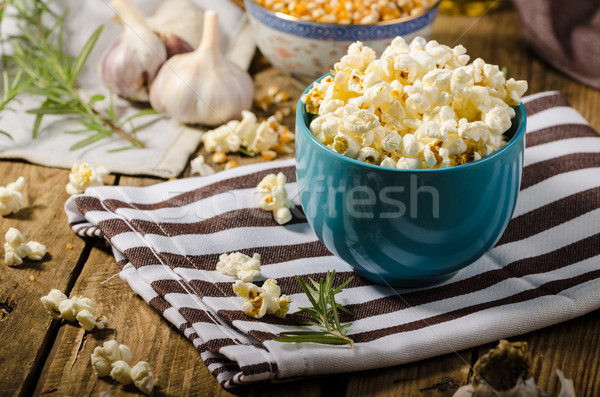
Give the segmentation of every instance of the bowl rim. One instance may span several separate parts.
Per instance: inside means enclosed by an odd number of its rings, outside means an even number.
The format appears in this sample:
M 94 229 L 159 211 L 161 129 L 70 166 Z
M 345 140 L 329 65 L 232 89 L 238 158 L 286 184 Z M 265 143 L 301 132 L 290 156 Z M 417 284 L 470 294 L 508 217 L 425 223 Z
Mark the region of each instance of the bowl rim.
M 296 17 L 283 13 L 273 11 L 263 7 L 252 0 L 244 0 L 247 9 L 249 8 L 248 3 L 259 8 L 272 15 L 273 17 L 291 22 L 310 24 L 326 27 L 333 26 L 346 28 L 367 27 L 373 27 L 393 25 L 395 24 L 402 23 L 416 19 L 425 15 L 437 8 L 442 0 L 438 0 L 431 6 L 427 8 L 421 13 L 414 15 L 410 15 L 386 21 L 382 21 L 370 24 L 350 24 L 346 25 L 334 23 L 328 23 L 313 21 L 306 21 Z
M 322 143 L 313 135 L 304 120 L 310 114 L 306 111 L 306 107 L 302 101 L 303 96 L 308 93 L 315 83 L 331 75 L 330 72 L 313 81 L 303 92 L 298 101 L 296 113 L 296 126 L 303 130 L 301 133 L 306 134 L 309 140 L 320 149 L 325 151 L 337 159 L 350 165 L 375 170 L 379 172 L 414 173 L 426 173 L 430 174 L 443 172 L 447 173 L 456 172 L 467 169 L 469 167 L 480 167 L 491 161 L 493 161 L 514 146 L 524 139 L 527 121 L 526 111 L 522 102 L 514 107 L 516 114 L 513 120 L 516 120 L 521 112 L 522 119 L 518 128 L 510 140 L 501 148 L 495 152 L 478 160 L 463 164 L 446 168 L 422 169 L 403 169 L 383 167 L 379 165 L 362 162 L 340 154 Z M 296 157 L 299 153 L 296 149 Z

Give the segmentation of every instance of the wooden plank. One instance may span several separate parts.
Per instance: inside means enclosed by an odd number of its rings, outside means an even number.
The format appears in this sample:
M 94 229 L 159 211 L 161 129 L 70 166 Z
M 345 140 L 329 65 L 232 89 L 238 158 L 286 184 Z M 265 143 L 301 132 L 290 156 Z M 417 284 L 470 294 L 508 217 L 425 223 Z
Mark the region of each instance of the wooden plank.
M 110 377 L 99 379 L 94 375 L 90 360 L 91 355 L 95 347 L 110 339 L 114 339 L 130 347 L 134 356 L 133 363 L 142 360 L 150 362 L 155 378 L 155 394 L 174 396 L 196 395 L 209 396 L 229 396 L 230 394 L 221 390 L 220 386 L 202 363 L 198 353 L 190 342 L 131 290 L 127 284 L 117 276 L 119 269 L 110 251 L 104 245 L 103 241 L 99 241 L 91 253 L 72 291 L 72 295 L 82 295 L 93 299 L 99 314 L 105 314 L 110 320 L 109 329 L 87 332 L 78 326 L 68 323 L 61 324 L 59 332 L 49 357 L 38 382 L 35 394 L 88 396 L 108 394 L 116 396 L 126 396 L 140 394 L 134 386 L 124 386 L 114 382 Z
M 573 380 L 577 396 L 600 396 L 600 346 L 597 341 L 600 334 L 600 309 L 581 317 L 529 334 L 515 340 L 523 340 L 527 342 L 532 353 L 532 364 L 534 376 L 539 386 L 547 391 L 549 395 L 557 395 L 560 388 L 560 384 L 556 375 L 556 369 L 562 370 L 566 377 Z
M 26 180 L 24 191 L 26 207 L 17 213 L 0 219 L 0 236 L 3 244 L 5 232 L 11 227 L 17 227 L 27 240 L 35 240 L 47 246 L 48 254 L 40 261 L 27 261 L 19 267 L 9 267 L 1 260 L 0 283 L 0 302 L 14 302 L 13 310 L 0 321 L 0 340 L 5 342 L 0 350 L 0 389 L 7 395 L 19 395 L 28 394 L 47 353 L 47 349 L 52 341 L 57 328 L 40 302 L 40 297 L 45 295 L 53 288 L 65 290 L 71 287 L 81 267 L 78 261 L 85 245 L 83 240 L 76 237 L 67 224 L 66 217 L 62 208 L 68 196 L 64 189 L 68 179 L 68 171 L 36 166 L 16 161 L 2 161 L 0 164 L 1 186 L 14 181 L 20 176 L 24 176 Z M 67 249 L 66 244 L 72 244 L 74 249 Z M 35 281 L 29 281 L 32 275 Z
M 381 397 L 401 396 L 406 397 L 451 397 L 457 388 L 467 383 L 471 360 L 469 350 L 425 360 L 415 363 L 363 372 L 349 375 L 346 397 L 359 397 L 367 395 Z

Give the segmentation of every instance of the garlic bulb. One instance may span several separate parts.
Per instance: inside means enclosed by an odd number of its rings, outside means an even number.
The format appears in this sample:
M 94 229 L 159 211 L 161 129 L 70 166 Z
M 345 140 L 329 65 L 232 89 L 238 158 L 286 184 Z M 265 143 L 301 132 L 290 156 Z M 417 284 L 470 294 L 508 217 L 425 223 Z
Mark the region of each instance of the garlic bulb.
M 174 41 L 177 39 L 185 41 L 191 47 L 190 51 L 198 47 L 200 43 L 202 35 L 202 30 L 203 10 L 197 6 L 193 0 L 167 0 L 162 2 L 152 15 L 147 20 L 150 27 L 165 41 Z
M 219 125 L 240 116 L 242 110 L 248 110 L 252 104 L 254 88 L 252 80 L 246 71 L 240 68 L 223 57 L 218 48 L 218 14 L 213 11 L 205 11 L 204 25 L 202 42 L 194 52 L 177 55 L 167 61 L 158 74 L 151 88 L 150 95 L 150 103 L 157 112 L 165 113 L 180 122 L 185 123 L 212 125 Z
M 124 98 L 137 101 L 148 101 L 149 84 L 153 81 L 167 56 L 167 52 L 165 46 L 159 37 L 151 31 L 142 12 L 134 5 L 129 3 L 125 0 L 113 0 L 110 4 L 124 28 L 124 32 L 104 53 L 101 60 L 101 73 L 104 83 L 115 93 Z

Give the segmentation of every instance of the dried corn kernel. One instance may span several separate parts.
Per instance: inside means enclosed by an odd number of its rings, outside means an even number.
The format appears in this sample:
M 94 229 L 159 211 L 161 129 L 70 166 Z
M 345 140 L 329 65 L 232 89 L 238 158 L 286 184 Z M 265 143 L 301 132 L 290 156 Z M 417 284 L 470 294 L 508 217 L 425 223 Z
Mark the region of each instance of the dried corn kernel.
M 73 244 L 69 243 L 66 244 L 66 249 L 71 250 L 75 249 L 74 248 Z
M 262 156 L 263 160 L 268 161 L 274 160 L 277 156 L 277 152 L 276 152 L 273 150 L 265 150 L 261 152 L 261 158 Z
M 227 161 L 227 157 L 225 153 L 226 152 L 218 151 L 213 154 L 211 159 L 214 163 L 219 164 L 223 163 Z
M 238 165 L 237 161 L 231 160 L 225 164 L 224 169 L 226 170 L 237 167 Z
M 351 24 L 372 24 L 382 21 L 387 21 L 407 16 L 422 14 L 428 9 L 435 4 L 436 0 L 337 0 L 327 1 L 277 0 L 253 0 L 258 4 L 274 12 L 280 12 L 297 18 L 304 21 L 346 25 Z

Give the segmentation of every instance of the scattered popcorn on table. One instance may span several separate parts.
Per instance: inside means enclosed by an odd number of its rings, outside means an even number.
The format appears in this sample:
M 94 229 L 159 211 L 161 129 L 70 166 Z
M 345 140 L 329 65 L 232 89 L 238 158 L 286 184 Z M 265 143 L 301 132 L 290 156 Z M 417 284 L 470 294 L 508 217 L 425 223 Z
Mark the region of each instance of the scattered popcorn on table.
M 24 201 L 24 198 L 22 193 L 25 183 L 25 179 L 21 176 L 14 182 L 7 184 L 6 187 L 0 185 L 0 215 L 5 216 L 10 214 L 15 213 L 22 209 Z
M 133 357 L 133 355 L 129 347 L 123 344 L 119 344 L 114 340 L 103 342 L 103 346 L 97 346 L 94 350 L 91 356 L 91 361 L 95 374 L 99 377 L 109 376 L 112 368 L 112 363 L 117 361 L 130 362 Z
M 152 371 L 148 363 L 144 361 L 140 361 L 130 368 L 129 363 L 132 359 L 133 355 L 129 347 L 122 344 L 118 344 L 115 340 L 104 342 L 103 346 L 97 346 L 94 350 L 91 356 L 91 361 L 93 369 L 97 377 L 102 377 L 109 376 L 122 384 L 130 384 L 133 382 L 136 387 L 145 394 L 150 394 L 154 385 L 154 380 Z
M 84 330 L 90 331 L 95 328 L 102 329 L 106 328 L 108 324 L 108 319 L 104 316 L 96 316 L 94 304 L 90 298 L 80 297 L 67 298 L 65 294 L 56 289 L 52 289 L 47 296 L 42 297 L 41 301 L 43 305 L 49 313 L 55 319 L 63 319 L 67 321 L 77 321 Z
M 46 255 L 46 247 L 41 243 L 34 241 L 24 242 L 24 237 L 18 229 L 14 228 L 10 228 L 5 235 L 5 242 L 4 246 L 5 254 L 5 263 L 9 266 L 17 266 L 22 264 L 25 257 L 32 260 L 40 260 Z
M 67 193 L 71 195 L 84 193 L 86 188 L 96 186 L 104 186 L 103 178 L 110 173 L 103 166 L 94 167 L 89 164 L 84 162 L 85 163 L 75 163 L 73 166 L 69 175 L 69 182 L 66 186 Z
M 254 284 L 244 282 L 238 279 L 233 285 L 233 289 L 236 295 L 247 299 L 243 302 L 242 310 L 249 316 L 255 318 L 260 318 L 267 314 L 272 314 L 281 318 L 285 317 L 292 299 L 286 295 L 281 295 L 281 290 L 275 279 L 269 279 L 264 282 L 262 287 L 259 287 Z
M 277 153 L 288 153 L 292 150 L 285 144 L 293 141 L 294 134 L 285 126 L 281 125 L 275 116 L 271 116 L 267 119 L 259 122 L 256 115 L 249 111 L 242 111 L 242 121 L 233 120 L 215 129 L 206 132 L 203 136 L 204 145 L 207 151 L 216 154 L 220 152 L 227 153 L 234 153 L 240 151 L 242 147 L 252 154 L 259 154 L 268 153 L 269 156 L 276 157 Z M 219 155 L 216 162 L 224 162 L 225 160 L 222 155 Z
M 334 67 L 333 76 L 328 76 L 318 83 L 302 98 L 308 112 L 316 115 L 310 124 L 310 130 L 319 141 L 339 153 L 360 161 L 392 168 L 416 169 L 427 168 L 445 168 L 477 160 L 493 153 L 506 144 L 503 134 L 511 125 L 516 112 L 510 106 L 518 105 L 527 88 L 526 81 L 507 80 L 497 66 L 488 64 L 478 58 L 470 64 L 466 49 L 460 45 L 453 48 L 417 37 L 409 45 L 400 37 L 396 37 L 378 60 L 373 50 L 358 41 L 350 45 L 347 53 Z
M 223 274 L 233 276 L 245 282 L 251 282 L 260 275 L 260 254 L 254 253 L 252 258 L 239 252 L 235 252 L 230 254 L 224 254 L 220 255 L 219 260 L 216 266 L 216 270 Z
M 343 25 L 356 24 L 372 24 L 382 21 L 387 21 L 403 17 L 422 14 L 437 2 L 433 0 L 333 0 L 329 1 L 287 0 L 253 0 L 258 4 L 272 11 L 286 14 L 298 18 L 303 21 L 310 21 L 324 23 L 334 23 Z
M 134 384 L 139 390 L 146 394 L 150 394 L 154 384 L 154 380 L 152 371 L 149 364 L 145 361 L 141 361 L 131 367 L 130 374 Z
M 267 88 L 266 95 L 260 98 L 255 100 L 255 105 L 264 111 L 267 111 L 271 104 L 275 104 L 283 102 L 289 100 L 290 96 L 288 92 L 280 89 L 277 85 L 272 85 Z
M 278 175 L 272 174 L 266 175 L 257 186 L 257 191 L 259 195 L 259 206 L 262 210 L 272 211 L 275 220 L 278 224 L 282 225 L 290 221 L 292 217 L 290 208 L 294 206 L 293 202 L 287 197 L 287 193 L 285 186 L 287 179 L 283 173 L 279 173 Z
M 119 360 L 111 363 L 111 367 L 110 376 L 113 380 L 117 381 L 122 384 L 126 385 L 132 383 L 132 381 L 130 373 L 131 369 L 129 365 L 125 361 Z
M 194 159 L 190 161 L 191 169 L 191 174 L 198 174 L 201 176 L 206 176 L 211 175 L 215 173 L 214 169 L 209 165 L 205 163 L 204 156 L 200 155 Z

